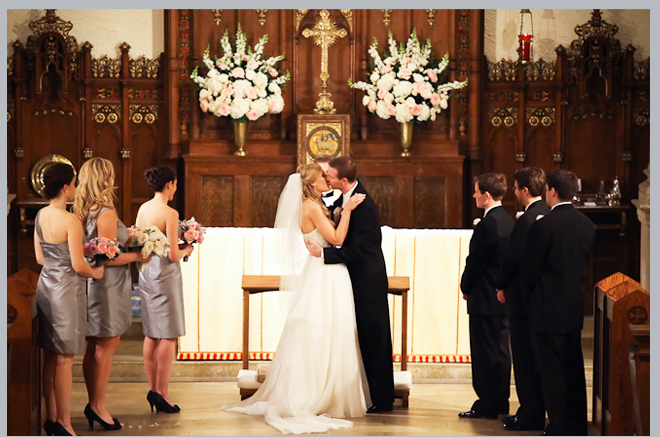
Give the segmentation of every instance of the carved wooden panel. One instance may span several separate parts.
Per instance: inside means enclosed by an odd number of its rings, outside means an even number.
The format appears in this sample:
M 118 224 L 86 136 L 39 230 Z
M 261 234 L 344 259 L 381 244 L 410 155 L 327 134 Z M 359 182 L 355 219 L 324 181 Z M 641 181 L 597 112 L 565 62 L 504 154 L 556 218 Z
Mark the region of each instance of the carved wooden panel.
M 286 178 L 279 176 L 252 176 L 250 179 L 250 222 L 252 226 L 261 227 L 273 227 L 274 225 L 279 197 L 286 182 Z
M 553 149 L 555 141 L 553 128 L 542 127 L 527 128 L 525 143 L 525 157 L 524 166 L 533 166 L 541 168 L 548 172 L 555 168 L 556 164 L 553 160 Z
M 359 179 L 371 196 L 378 207 L 379 218 L 381 225 L 396 226 L 397 189 L 397 178 L 389 176 L 361 176 Z
M 414 180 L 414 215 L 415 219 L 414 228 L 445 228 L 447 223 L 446 216 L 446 210 L 447 206 L 446 197 L 446 177 L 416 177 Z
M 203 176 L 201 179 L 201 188 L 200 192 L 201 200 L 201 211 L 198 221 L 205 226 L 232 226 L 233 218 L 233 207 L 234 185 L 233 177 L 229 176 Z

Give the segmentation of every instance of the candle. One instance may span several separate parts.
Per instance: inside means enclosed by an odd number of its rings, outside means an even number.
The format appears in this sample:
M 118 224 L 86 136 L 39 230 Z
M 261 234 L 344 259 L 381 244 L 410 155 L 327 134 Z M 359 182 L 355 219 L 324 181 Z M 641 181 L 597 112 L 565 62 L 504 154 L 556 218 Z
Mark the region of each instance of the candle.
M 531 53 L 531 46 L 533 35 L 528 34 L 524 33 L 524 34 L 519 35 L 519 40 L 520 48 L 519 46 L 520 53 L 520 57 L 521 61 L 529 61 Z

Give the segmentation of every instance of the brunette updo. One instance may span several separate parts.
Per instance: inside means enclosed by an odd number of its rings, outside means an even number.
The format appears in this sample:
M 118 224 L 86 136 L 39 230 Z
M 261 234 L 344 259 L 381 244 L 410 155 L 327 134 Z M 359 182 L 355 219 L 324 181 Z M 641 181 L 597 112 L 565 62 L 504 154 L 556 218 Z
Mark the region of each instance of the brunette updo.
M 56 198 L 64 186 L 65 185 L 71 185 L 75 176 L 75 172 L 72 166 L 64 163 L 56 163 L 45 170 L 43 174 L 43 181 L 44 185 L 43 190 L 44 197 L 49 200 Z
M 145 171 L 144 176 L 145 183 L 153 190 L 156 192 L 162 192 L 168 182 L 172 182 L 177 179 L 176 174 L 172 169 L 167 166 L 161 166 L 157 167 L 153 167 Z

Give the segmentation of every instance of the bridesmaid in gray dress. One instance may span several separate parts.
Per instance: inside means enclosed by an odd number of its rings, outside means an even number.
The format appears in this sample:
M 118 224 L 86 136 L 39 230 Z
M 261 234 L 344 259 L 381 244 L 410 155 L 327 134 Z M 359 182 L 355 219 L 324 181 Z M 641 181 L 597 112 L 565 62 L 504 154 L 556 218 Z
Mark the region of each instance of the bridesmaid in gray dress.
M 47 419 L 43 427 L 47 435 L 75 435 L 71 422 L 72 367 L 74 355 L 83 351 L 86 320 L 85 277 L 102 279 L 104 271 L 103 267 L 94 268 L 85 262 L 83 254 L 83 237 L 82 224 L 78 218 L 67 211 L 67 202 L 73 200 L 75 191 L 75 170 L 67 164 L 58 163 L 47 169 L 43 176 L 45 197 L 50 200 L 50 204 L 39 211 L 35 220 L 34 244 L 36 260 L 42 266 L 36 292 L 39 329 L 38 345 L 44 350 L 43 385 Z
M 193 249 L 191 245 L 178 245 L 178 212 L 166 204 L 172 200 L 177 188 L 176 174 L 167 165 L 148 169 L 145 173 L 145 182 L 155 193 L 153 198 L 141 205 L 137 215 L 136 226 L 143 228 L 154 225 L 167 236 L 170 247 L 168 256 L 154 258 L 139 275 L 143 329 L 145 336 L 143 351 L 145 367 L 150 389 L 147 398 L 152 410 L 155 405 L 157 412 L 176 413 L 181 409 L 170 401 L 168 390 L 175 352 L 177 338 L 185 334 L 182 282 L 181 270 L 179 262 L 181 258 L 192 253 Z
M 88 403 L 84 409 L 84 413 L 92 430 L 94 421 L 98 422 L 105 430 L 118 430 L 122 427 L 119 421 L 111 416 L 106 408 L 106 396 L 113 357 L 121 336 L 130 327 L 132 320 L 132 313 L 130 300 L 132 285 L 129 262 L 147 262 L 139 252 L 121 253 L 116 259 L 105 263 L 105 277 L 101 280 L 87 280 L 87 320 L 86 335 L 87 345 L 83 361 L 83 370 L 88 396 Z M 111 161 L 101 158 L 92 158 L 84 163 L 80 169 L 79 180 L 74 203 L 74 213 L 85 225 L 85 242 L 97 237 L 104 237 L 116 241 L 123 246 L 128 238 L 127 228 L 118 217 L 113 205 L 115 174 Z

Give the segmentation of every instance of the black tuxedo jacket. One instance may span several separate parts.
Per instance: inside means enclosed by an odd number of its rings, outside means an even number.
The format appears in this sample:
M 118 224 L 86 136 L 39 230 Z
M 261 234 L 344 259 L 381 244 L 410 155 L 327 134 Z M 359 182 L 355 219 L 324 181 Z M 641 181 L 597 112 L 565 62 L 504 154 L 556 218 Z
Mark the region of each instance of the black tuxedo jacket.
M 541 216 L 547 215 L 550 209 L 543 200 L 538 200 L 530 205 L 522 216 L 518 218 L 515 224 L 500 271 L 496 279 L 496 288 L 504 290 L 506 299 L 505 306 L 507 311 L 507 315 L 511 317 L 517 317 L 528 318 L 529 312 L 529 307 L 526 296 L 521 293 L 519 279 L 519 269 L 523 258 L 523 254 L 530 227 Z
M 470 250 L 461 280 L 461 291 L 467 295 L 467 306 L 469 314 L 480 315 L 506 315 L 505 306 L 497 300 L 497 295 L 495 281 L 514 226 L 514 221 L 501 205 L 489 211 L 486 215 L 476 226 L 470 242 Z
M 581 330 L 583 325 L 584 311 L 584 289 L 588 259 L 593 249 L 595 237 L 595 225 L 584 215 L 569 204 L 557 206 L 542 219 L 536 222 L 531 226 L 525 248 L 520 274 L 520 285 L 522 293 L 529 296 L 529 325 L 532 330 L 549 333 L 567 333 Z
M 356 300 L 369 301 L 387 299 L 388 283 L 385 263 L 381 247 L 382 237 L 377 206 L 360 181 L 353 193 L 362 193 L 366 195 L 365 199 L 351 214 L 349 226 L 345 240 L 341 248 L 331 247 L 324 248 L 324 259 L 326 264 L 343 263 L 347 266 L 353 287 L 354 296 Z M 331 212 L 342 205 L 343 196 L 340 196 L 333 207 Z

